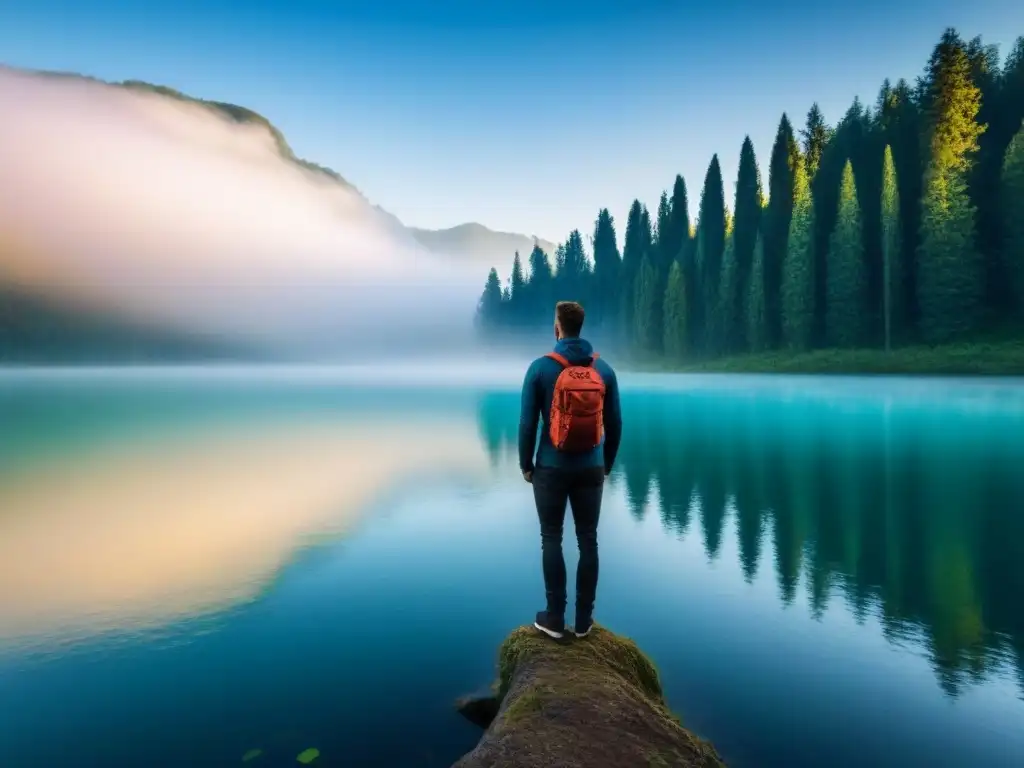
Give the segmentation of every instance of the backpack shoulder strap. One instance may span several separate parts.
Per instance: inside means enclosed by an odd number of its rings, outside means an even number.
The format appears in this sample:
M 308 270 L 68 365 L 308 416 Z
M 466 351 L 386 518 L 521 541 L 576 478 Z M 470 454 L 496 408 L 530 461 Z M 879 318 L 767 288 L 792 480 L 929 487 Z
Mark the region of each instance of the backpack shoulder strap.
M 558 353 L 554 352 L 549 352 L 544 356 L 556 361 L 565 368 L 570 367 L 569 361 L 562 355 Z

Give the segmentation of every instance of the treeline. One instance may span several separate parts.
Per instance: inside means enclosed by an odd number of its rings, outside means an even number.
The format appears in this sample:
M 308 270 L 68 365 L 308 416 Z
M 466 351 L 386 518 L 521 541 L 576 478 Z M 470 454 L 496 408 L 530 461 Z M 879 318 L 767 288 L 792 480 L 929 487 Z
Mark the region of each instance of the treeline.
M 873 107 L 856 99 L 836 126 L 830 126 L 815 103 L 798 131 L 783 113 L 771 152 L 767 191 L 763 187 L 752 141 L 743 141 L 734 201 L 729 209 L 718 156 L 712 158 L 704 179 L 697 222 L 690 222 L 686 181 L 677 175 L 671 194 L 663 192 L 654 218 L 638 199 L 629 210 L 622 253 L 618 249 L 614 219 L 606 208 L 598 213 L 588 254 L 580 231 L 574 230 L 551 258 L 536 246 L 525 265 L 517 252 L 506 285 L 492 268 L 478 306 L 476 322 L 483 333 L 550 329 L 552 301 L 575 298 L 587 307 L 588 327 L 644 357 L 700 358 L 777 349 L 858 348 L 916 343 L 939 344 L 1005 328 L 1020 329 L 1024 314 L 1024 38 L 1019 38 L 1002 64 L 997 50 L 976 38 L 966 43 L 953 28 L 946 30 L 916 83 L 884 81 Z
M 78 308 L 70 308 L 25 292 L 0 284 L 0 364 L 33 364 L 54 362 L 71 363 L 134 363 L 214 359 L 229 359 L 254 354 L 253 350 L 196 335 L 158 329 L 117 317 L 92 313 Z

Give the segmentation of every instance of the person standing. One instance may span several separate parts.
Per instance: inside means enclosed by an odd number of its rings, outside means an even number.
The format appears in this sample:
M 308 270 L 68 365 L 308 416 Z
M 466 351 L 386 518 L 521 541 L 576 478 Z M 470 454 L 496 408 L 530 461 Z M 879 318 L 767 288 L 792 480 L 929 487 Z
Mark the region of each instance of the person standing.
M 612 470 L 621 439 L 622 424 L 618 385 L 614 369 L 594 352 L 591 343 L 580 337 L 585 315 L 583 307 L 575 302 L 559 302 L 555 308 L 555 350 L 535 360 L 528 368 L 523 383 L 518 441 L 520 467 L 525 481 L 532 484 L 540 525 L 546 609 L 537 613 L 534 627 L 553 638 L 561 639 L 566 631 L 566 571 L 562 548 L 563 527 L 567 502 L 571 508 L 580 554 L 576 577 L 576 606 L 573 633 L 584 638 L 592 628 L 599 567 L 597 532 L 605 478 Z M 543 426 L 538 443 L 537 432 L 539 420 Z

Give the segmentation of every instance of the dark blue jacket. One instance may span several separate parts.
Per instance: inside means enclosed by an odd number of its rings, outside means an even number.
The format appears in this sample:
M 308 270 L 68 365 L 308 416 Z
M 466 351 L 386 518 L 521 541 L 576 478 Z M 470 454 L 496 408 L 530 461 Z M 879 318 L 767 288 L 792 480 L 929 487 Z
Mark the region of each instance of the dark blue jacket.
M 547 357 L 540 357 L 533 362 L 527 370 L 523 384 L 518 442 L 520 467 L 523 472 L 532 471 L 535 465 L 558 468 L 581 468 L 593 466 L 603 466 L 606 472 L 610 472 L 615 460 L 621 438 L 622 423 L 617 379 L 613 369 L 599 356 L 593 365 L 606 384 L 604 411 L 604 441 L 592 451 L 581 453 L 569 453 L 556 450 L 550 439 L 550 412 L 556 379 L 564 368 L 556 361 Z M 565 357 L 570 363 L 582 364 L 592 362 L 593 346 L 582 338 L 563 338 L 556 343 L 554 351 Z M 539 444 L 537 440 L 538 420 L 542 423 Z

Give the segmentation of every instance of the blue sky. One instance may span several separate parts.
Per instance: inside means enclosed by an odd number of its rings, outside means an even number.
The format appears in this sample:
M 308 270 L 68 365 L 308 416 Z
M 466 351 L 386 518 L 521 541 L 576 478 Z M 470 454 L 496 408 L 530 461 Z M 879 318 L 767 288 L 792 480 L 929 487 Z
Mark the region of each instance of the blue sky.
M 1024 28 L 1024 4 L 1014 0 L 864 0 L 855 3 L 650 0 L 519 0 L 247 0 L 107 0 L 5 0 L 0 7 L 0 62 L 21 67 L 75 71 L 107 79 L 142 79 L 174 87 L 193 95 L 238 103 L 259 111 L 280 127 L 298 154 L 336 169 L 370 198 L 411 225 L 438 228 L 469 221 L 561 241 L 573 227 L 590 234 L 598 208 L 609 206 L 621 229 L 634 196 L 653 208 L 678 171 L 687 179 L 693 213 L 711 154 L 718 152 L 731 199 L 741 141 L 750 134 L 764 173 L 775 129 L 784 109 L 800 125 L 813 100 L 820 103 L 830 123 L 840 117 L 855 95 L 872 104 L 883 78 L 916 77 L 945 26 L 956 26 L 966 38 L 979 34 L 1005 51 Z

